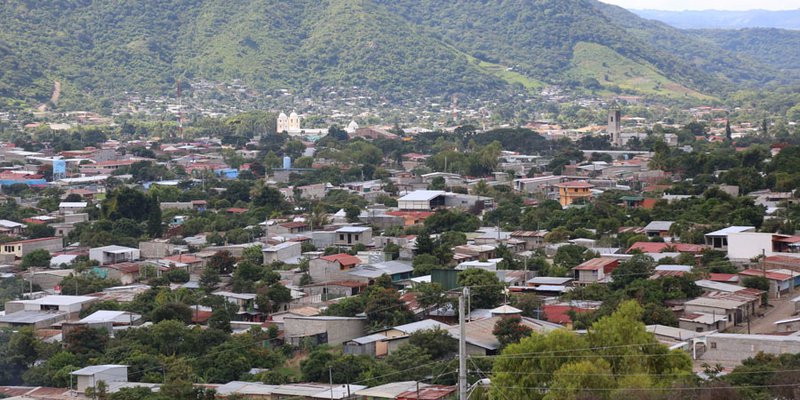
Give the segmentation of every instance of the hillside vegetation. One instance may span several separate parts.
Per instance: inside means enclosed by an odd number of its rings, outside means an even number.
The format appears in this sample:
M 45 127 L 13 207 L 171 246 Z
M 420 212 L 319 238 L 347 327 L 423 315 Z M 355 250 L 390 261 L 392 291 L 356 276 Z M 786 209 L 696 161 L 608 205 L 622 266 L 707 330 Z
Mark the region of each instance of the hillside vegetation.
M 762 84 L 773 79 L 775 71 L 736 53 L 737 49 L 724 50 L 711 41 L 657 22 L 645 21 L 624 10 L 592 0 L 455 0 L 446 2 L 431 0 L 193 0 L 133 1 L 53 0 L 43 3 L 26 0 L 7 0 L 0 5 L 0 99 L 26 101 L 32 105 L 49 101 L 54 81 L 62 82 L 62 108 L 82 106 L 86 101 L 116 96 L 127 90 L 161 95 L 173 91 L 177 79 L 223 81 L 239 80 L 262 90 L 288 89 L 302 94 L 316 93 L 327 87 L 360 87 L 388 100 L 419 96 L 482 95 L 515 84 L 532 90 L 553 83 L 579 88 L 595 85 L 608 89 L 675 97 L 717 95 L 736 85 Z M 617 65 L 621 62 L 630 75 L 601 65 Z M 591 48 L 592 63 L 584 57 Z

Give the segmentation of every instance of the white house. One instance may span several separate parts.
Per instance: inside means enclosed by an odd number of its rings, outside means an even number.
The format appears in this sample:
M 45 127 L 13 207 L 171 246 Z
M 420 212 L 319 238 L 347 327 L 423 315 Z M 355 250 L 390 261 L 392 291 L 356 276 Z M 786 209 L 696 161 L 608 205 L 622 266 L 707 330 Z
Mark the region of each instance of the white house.
M 140 259 L 140 251 L 139 249 L 115 245 L 111 245 L 109 246 L 99 247 L 90 249 L 89 255 L 89 259 L 98 261 L 102 265 L 134 261 Z
M 80 369 L 70 374 L 77 377 L 76 391 L 80 393 L 85 393 L 87 389 L 95 387 L 100 380 L 106 383 L 115 382 L 128 382 L 128 365 L 97 365 Z

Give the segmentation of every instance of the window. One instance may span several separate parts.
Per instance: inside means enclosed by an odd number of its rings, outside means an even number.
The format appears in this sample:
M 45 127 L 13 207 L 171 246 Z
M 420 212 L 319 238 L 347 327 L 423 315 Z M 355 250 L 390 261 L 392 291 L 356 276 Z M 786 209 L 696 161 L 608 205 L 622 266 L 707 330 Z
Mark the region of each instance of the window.
M 358 241 L 359 240 L 359 236 L 357 233 L 355 236 L 355 240 Z
M 710 348 L 712 349 L 716 349 L 717 347 L 717 343 L 715 342 L 711 342 L 710 344 Z
M 696 332 L 703 332 L 703 328 L 701 327 L 697 327 L 696 330 Z
M 340 234 L 339 236 L 339 240 L 342 241 L 344 241 L 344 234 Z
M 15 251 L 14 246 L 4 246 L 4 252 L 10 253 Z

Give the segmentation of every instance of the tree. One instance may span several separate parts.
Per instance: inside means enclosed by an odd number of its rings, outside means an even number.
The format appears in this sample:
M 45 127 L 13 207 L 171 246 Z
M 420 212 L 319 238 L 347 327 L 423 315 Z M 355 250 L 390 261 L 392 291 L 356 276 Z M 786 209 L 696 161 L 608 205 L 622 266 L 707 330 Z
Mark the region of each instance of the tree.
M 533 330 L 527 326 L 523 325 L 520 317 L 513 316 L 515 317 L 508 317 L 502 318 L 496 322 L 492 333 L 497 338 L 500 343 L 501 347 L 505 347 L 510 344 L 519 342 L 523 338 L 531 335 Z
M 55 230 L 52 226 L 41 224 L 28 224 L 27 229 L 28 235 L 31 239 L 40 238 L 51 237 L 55 236 Z
M 219 273 L 217 268 L 212 266 L 206 265 L 200 277 L 199 284 L 200 288 L 204 290 L 206 293 L 210 293 L 217 289 L 221 281 L 220 278 Z
M 732 141 L 732 132 L 729 120 L 726 120 L 725 133 L 727 142 L 728 141 Z
M 345 207 L 346 219 L 347 221 L 352 223 L 358 221 L 361 210 L 358 206 L 353 205 Z
M 416 255 L 425 254 L 431 254 L 435 247 L 435 245 L 429 234 L 426 230 L 418 234 L 415 240 L 416 246 Z
M 569 270 L 580 264 L 586 260 L 585 254 L 587 253 L 587 249 L 582 246 L 569 244 L 558 247 L 553 260 L 554 265 L 565 269 Z
M 430 283 L 421 283 L 414 289 L 417 293 L 416 301 L 422 309 L 426 316 L 431 308 L 437 309 L 451 303 L 450 302 L 442 285 L 436 282 Z
M 416 256 L 412 261 L 413 271 L 413 276 L 421 276 L 430 275 L 433 269 L 442 268 L 439 264 L 439 260 L 434 255 L 428 254 L 423 253 Z
M 49 251 L 42 249 L 32 250 L 30 253 L 24 255 L 21 262 L 20 267 L 24 270 L 34 267 L 35 268 L 44 268 L 49 267 L 51 258 Z
M 167 366 L 164 383 L 161 387 L 159 393 L 171 399 L 194 399 L 193 376 L 194 376 L 191 365 L 175 357 L 170 357 L 166 361 Z
M 417 331 L 413 333 L 409 336 L 409 344 L 420 348 L 424 350 L 435 360 L 441 360 L 449 358 L 457 352 L 458 348 L 458 341 L 450 335 L 450 333 L 446 330 L 436 327 L 437 328 Z
M 328 379 L 328 365 L 334 360 L 334 355 L 324 350 L 316 350 L 310 354 L 308 358 L 300 362 L 300 368 L 303 380 L 311 382 L 326 382 Z
M 391 353 L 385 360 L 387 365 L 394 371 L 403 371 L 403 379 L 420 381 L 431 375 L 433 371 L 432 367 L 427 366 L 432 363 L 432 357 L 423 348 L 409 344 L 405 344 L 400 346 L 398 350 Z
M 608 373 L 610 367 L 607 361 L 601 359 L 596 361 L 590 360 L 585 360 L 564 365 L 554 372 L 552 382 L 543 400 L 574 400 L 588 398 L 602 400 L 611 398 L 611 389 L 617 387 L 613 376 Z
M 504 287 L 495 274 L 487 270 L 475 268 L 460 271 L 457 276 L 457 282 L 460 287 L 470 287 L 470 295 L 472 308 L 495 308 L 501 303 L 504 297 Z
M 635 281 L 649 278 L 653 273 L 655 269 L 655 262 L 651 257 L 641 254 L 635 254 L 632 258 L 621 263 L 612 273 L 612 282 L 610 285 L 613 290 L 616 290 L 625 288 Z
M 255 245 L 245 248 L 243 251 L 242 257 L 242 261 L 248 261 L 255 265 L 263 265 L 263 250 L 262 246 Z
M 210 257 L 206 266 L 215 269 L 220 274 L 229 274 L 233 271 L 236 261 L 235 257 L 232 256 L 230 252 L 226 250 L 222 250 L 217 252 Z
M 368 320 L 373 327 L 382 328 L 394 326 L 409 323 L 413 318 L 413 314 L 402 300 L 400 300 L 400 295 L 395 289 L 378 287 L 377 285 L 373 285 L 368 292 L 366 292 L 365 310 Z
M 567 363 L 577 360 L 581 360 L 580 357 L 588 354 L 587 345 L 585 338 L 565 330 L 558 329 L 545 335 L 535 334 L 522 340 L 518 343 L 507 346 L 497 358 L 493 366 L 492 387 L 493 398 L 528 399 L 540 399 L 544 398 L 544 393 L 527 389 L 531 387 L 547 387 L 552 380 L 554 372 Z M 537 358 L 533 355 L 543 355 Z
M 148 196 L 149 200 L 147 224 L 147 231 L 149 236 L 153 238 L 160 238 L 163 232 L 162 215 L 160 204 L 159 200 L 154 196 Z
M 190 307 L 180 302 L 169 302 L 155 308 L 151 314 L 150 318 L 153 323 L 157 323 L 166 320 L 176 320 L 188 324 L 192 322 L 192 311 Z

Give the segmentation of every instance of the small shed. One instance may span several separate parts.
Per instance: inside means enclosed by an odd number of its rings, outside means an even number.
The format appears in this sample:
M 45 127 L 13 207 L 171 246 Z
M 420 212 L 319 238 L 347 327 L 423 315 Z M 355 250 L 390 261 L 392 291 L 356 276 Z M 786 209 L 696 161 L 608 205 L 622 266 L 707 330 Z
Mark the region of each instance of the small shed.
M 128 382 L 128 365 L 98 365 L 86 367 L 72 372 L 70 375 L 77 376 L 76 389 L 79 393 L 85 393 L 87 388 L 91 388 L 96 386 L 97 382 L 102 381 L 107 383 L 114 382 Z

